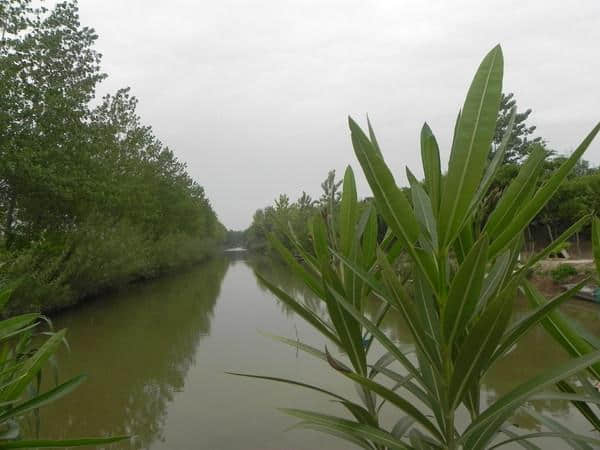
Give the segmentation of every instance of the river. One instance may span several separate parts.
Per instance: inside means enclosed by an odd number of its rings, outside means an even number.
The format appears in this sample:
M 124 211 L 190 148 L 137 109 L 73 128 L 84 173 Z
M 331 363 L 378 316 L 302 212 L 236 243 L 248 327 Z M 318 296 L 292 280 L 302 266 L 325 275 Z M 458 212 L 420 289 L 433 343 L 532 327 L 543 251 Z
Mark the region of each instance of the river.
M 87 382 L 68 396 L 43 410 L 41 416 L 41 437 L 61 438 L 125 433 L 135 436 L 131 442 L 110 447 L 126 449 L 333 449 L 348 449 L 348 444 L 312 431 L 288 430 L 297 421 L 276 410 L 282 407 L 305 408 L 342 415 L 340 408 L 323 395 L 291 386 L 227 375 L 226 370 L 300 379 L 349 396 L 355 396 L 355 388 L 341 379 L 322 361 L 264 336 L 261 331 L 300 339 L 322 347 L 324 342 L 303 322 L 265 290 L 253 273 L 257 270 L 275 283 L 310 301 L 310 296 L 284 267 L 264 259 L 246 259 L 244 253 L 222 256 L 179 275 L 130 286 L 126 289 L 88 302 L 53 318 L 55 329 L 67 328 L 70 351 L 63 349 L 59 356 L 60 379 L 84 373 L 89 375 Z M 564 360 L 565 354 L 538 327 L 488 376 L 483 401 L 489 402 L 529 377 Z M 578 431 L 590 429 L 567 402 L 549 401 L 534 407 Z M 596 334 L 600 333 L 600 306 L 573 300 L 562 308 Z M 410 343 L 409 334 L 398 317 L 390 316 L 383 326 L 400 343 Z M 524 413 L 514 419 L 524 429 L 539 429 L 537 423 Z M 566 448 L 564 443 L 546 442 L 544 448 Z M 517 315 L 525 314 L 526 306 L 522 301 Z M 393 417 L 383 417 L 388 425 Z

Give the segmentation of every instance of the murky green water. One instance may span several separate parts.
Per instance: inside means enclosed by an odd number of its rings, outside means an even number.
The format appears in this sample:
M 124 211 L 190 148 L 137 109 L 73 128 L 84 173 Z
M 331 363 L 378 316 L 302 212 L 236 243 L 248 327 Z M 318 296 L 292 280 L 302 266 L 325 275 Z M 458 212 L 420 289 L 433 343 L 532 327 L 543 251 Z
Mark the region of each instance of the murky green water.
M 262 336 L 259 330 L 301 339 L 319 346 L 323 345 L 322 339 L 269 294 L 259 283 L 253 273 L 254 268 L 279 284 L 293 290 L 298 297 L 306 293 L 286 269 L 265 260 L 245 260 L 242 254 L 217 259 L 183 274 L 130 287 L 125 291 L 95 300 L 54 318 L 55 327 L 67 329 L 72 352 L 60 354 L 60 370 L 62 379 L 84 372 L 90 379 L 75 392 L 42 412 L 42 433 L 43 437 L 69 437 L 128 433 L 136 436 L 133 441 L 116 448 L 133 449 L 346 449 L 347 444 L 314 432 L 300 430 L 284 431 L 296 422 L 279 412 L 277 407 L 295 407 L 340 413 L 338 407 L 325 397 L 299 388 L 225 375 L 227 370 L 296 378 L 351 396 L 355 395 L 354 387 L 346 383 L 321 361 Z M 489 378 L 484 399 L 489 402 L 527 378 L 565 359 L 540 328 L 535 331 L 497 367 Z M 553 401 L 534 405 L 581 432 L 590 428 L 566 402 Z M 574 300 L 564 308 L 593 332 L 600 333 L 600 306 Z M 395 339 L 408 344 L 410 336 L 398 317 L 389 317 L 384 325 Z M 515 418 L 521 427 L 536 429 L 536 423 L 524 414 Z M 565 448 L 565 444 L 546 442 L 544 448 Z M 390 415 L 383 420 L 388 423 L 394 418 Z

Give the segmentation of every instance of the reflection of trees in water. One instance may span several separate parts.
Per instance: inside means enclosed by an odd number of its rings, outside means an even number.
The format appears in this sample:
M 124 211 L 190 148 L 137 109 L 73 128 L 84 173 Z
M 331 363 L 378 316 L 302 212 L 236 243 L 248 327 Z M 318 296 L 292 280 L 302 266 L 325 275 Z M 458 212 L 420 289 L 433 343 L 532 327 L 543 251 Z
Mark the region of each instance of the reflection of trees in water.
M 154 440 L 164 440 L 163 431 L 167 405 L 175 393 L 183 388 L 187 372 L 194 363 L 197 346 L 203 335 L 209 334 L 212 315 L 229 262 L 227 258 L 218 258 L 183 274 L 134 286 L 126 292 L 95 301 L 65 314 L 56 320 L 56 326 L 68 328 L 72 354 L 60 363 L 62 378 L 85 371 L 91 378 L 74 393 L 44 411 L 42 419 L 42 431 L 45 436 L 60 437 L 87 435 L 128 433 L 138 436 L 133 448 L 147 448 Z M 125 444 L 120 448 L 131 448 L 131 444 Z

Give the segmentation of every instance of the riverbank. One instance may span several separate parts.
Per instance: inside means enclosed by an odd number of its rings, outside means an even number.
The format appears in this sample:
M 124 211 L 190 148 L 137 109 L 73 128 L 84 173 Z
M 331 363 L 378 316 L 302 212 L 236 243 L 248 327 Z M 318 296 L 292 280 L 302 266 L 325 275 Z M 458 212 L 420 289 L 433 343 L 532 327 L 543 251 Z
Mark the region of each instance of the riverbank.
M 55 313 L 90 299 L 116 290 L 132 283 L 153 279 L 205 262 L 222 250 L 219 242 L 215 239 L 194 237 L 184 234 L 172 234 L 156 239 L 151 239 L 140 234 L 125 233 L 121 230 L 113 230 L 100 236 L 89 236 L 52 248 L 41 242 L 17 254 L 4 256 L 2 268 L 4 278 L 16 286 L 3 312 L 4 317 L 29 312 Z

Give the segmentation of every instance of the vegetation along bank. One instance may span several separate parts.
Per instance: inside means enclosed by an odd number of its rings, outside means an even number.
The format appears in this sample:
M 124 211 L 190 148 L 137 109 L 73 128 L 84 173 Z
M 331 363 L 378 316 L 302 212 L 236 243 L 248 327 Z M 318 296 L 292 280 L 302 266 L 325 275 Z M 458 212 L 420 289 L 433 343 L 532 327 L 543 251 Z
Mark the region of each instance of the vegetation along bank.
M 127 87 L 97 100 L 98 85 L 108 76 L 100 70 L 101 55 L 93 48 L 97 37 L 93 29 L 81 25 L 76 2 L 59 3 L 49 11 L 34 8 L 27 2 L 16 2 L 6 10 L 0 47 L 0 180 L 0 260 L 2 278 L 13 283 L 15 288 L 4 314 L 22 311 L 51 311 L 69 306 L 84 298 L 138 279 L 151 277 L 207 259 L 224 240 L 225 232 L 201 186 L 186 171 L 186 166 L 154 134 L 152 128 L 143 123 L 136 111 L 137 100 Z

